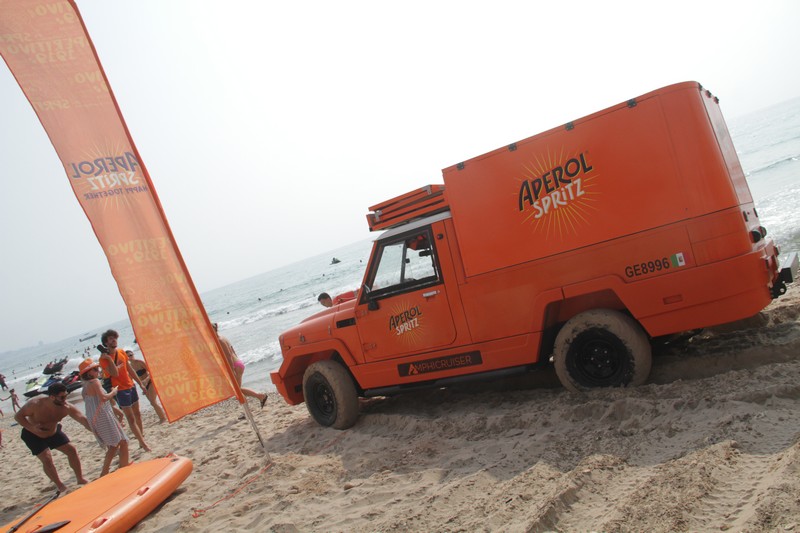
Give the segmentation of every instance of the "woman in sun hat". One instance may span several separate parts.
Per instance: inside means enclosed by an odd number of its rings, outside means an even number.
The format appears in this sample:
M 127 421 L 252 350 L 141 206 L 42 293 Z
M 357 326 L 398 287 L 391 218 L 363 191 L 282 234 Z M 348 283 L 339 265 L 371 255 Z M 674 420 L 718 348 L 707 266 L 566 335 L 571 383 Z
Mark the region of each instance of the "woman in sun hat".
M 129 465 L 129 455 L 127 438 L 120 423 L 115 416 L 111 407 L 110 400 L 116 395 L 117 387 L 113 387 L 108 394 L 104 391 L 99 379 L 99 364 L 90 359 L 86 359 L 79 364 L 79 372 L 84 383 L 82 393 L 85 404 L 86 417 L 100 445 L 106 447 L 106 453 L 101 473 L 101 477 L 108 473 L 114 456 L 119 454 L 119 468 Z

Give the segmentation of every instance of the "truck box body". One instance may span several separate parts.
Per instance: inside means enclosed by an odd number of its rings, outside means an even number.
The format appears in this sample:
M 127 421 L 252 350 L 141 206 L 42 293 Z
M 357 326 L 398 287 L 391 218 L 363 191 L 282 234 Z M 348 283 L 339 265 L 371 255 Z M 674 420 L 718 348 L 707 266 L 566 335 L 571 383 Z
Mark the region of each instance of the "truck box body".
M 651 368 L 649 338 L 734 321 L 755 314 L 785 290 L 785 281 L 792 281 L 798 266 L 780 271 L 776 248 L 759 221 L 748 187 L 716 98 L 694 81 L 669 86 L 443 170 L 444 185 L 429 185 L 373 206 L 367 218 L 371 230 L 387 230 L 376 239 L 362 287 L 354 299 L 314 315 L 279 337 L 285 362 L 271 378 L 289 404 L 305 401 L 317 422 L 343 428 L 355 423 L 356 397 L 402 392 L 423 385 L 442 385 L 474 375 L 489 377 L 548 363 L 551 356 L 560 379 L 570 390 L 641 384 Z
M 742 279 L 718 277 L 722 273 L 697 269 L 678 283 L 673 276 L 663 280 L 657 278 L 733 258 L 758 263 L 775 252 L 753 243 L 749 232 L 758 230 L 759 224 L 746 181 L 715 98 L 692 81 L 670 86 L 443 170 L 445 185 L 465 272 L 471 286 L 464 289 L 468 313 L 501 308 L 510 295 L 496 289 L 498 282 L 523 301 L 530 301 L 544 289 L 564 287 L 566 299 L 586 292 L 578 285 L 605 274 L 612 277 L 606 281 L 653 337 L 723 323 L 755 314 L 770 301 L 768 268 L 744 269 L 763 275 Z M 530 327 L 529 316 L 523 313 L 489 313 L 497 321 L 475 316 L 469 322 L 478 339 L 490 338 L 500 331 L 510 336 Z M 516 278 L 506 268 L 537 261 L 535 274 L 522 269 Z M 738 306 L 730 310 L 729 292 L 740 294 Z M 479 275 L 499 271 L 504 281 Z M 669 291 L 671 282 L 679 290 Z M 752 288 L 756 294 L 743 294 Z
M 444 180 L 467 276 L 476 275 L 709 214 L 753 202 L 717 104 L 698 89 L 697 83 L 682 83 L 643 96 L 554 129 L 443 170 Z M 490 241 L 500 253 L 486 253 Z

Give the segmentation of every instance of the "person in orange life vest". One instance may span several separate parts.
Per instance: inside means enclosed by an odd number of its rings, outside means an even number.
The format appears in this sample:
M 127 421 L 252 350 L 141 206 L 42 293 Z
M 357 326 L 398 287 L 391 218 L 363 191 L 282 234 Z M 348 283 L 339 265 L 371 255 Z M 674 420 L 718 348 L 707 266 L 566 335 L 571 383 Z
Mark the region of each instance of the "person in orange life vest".
M 118 388 L 116 398 L 118 404 L 124 413 L 129 425 L 140 445 L 145 451 L 151 451 L 144 439 L 144 434 L 138 400 L 138 395 L 134 383 L 135 382 L 144 390 L 145 388 L 141 380 L 132 367 L 125 351 L 117 346 L 119 334 L 113 330 L 108 330 L 102 334 L 101 339 L 102 344 L 98 348 L 101 352 L 99 362 L 105 376 L 110 377 L 112 386 Z
M 333 298 L 326 292 L 321 293 L 318 297 L 318 302 L 325 307 L 331 307 L 351 300 L 356 298 L 355 291 L 348 291 Z

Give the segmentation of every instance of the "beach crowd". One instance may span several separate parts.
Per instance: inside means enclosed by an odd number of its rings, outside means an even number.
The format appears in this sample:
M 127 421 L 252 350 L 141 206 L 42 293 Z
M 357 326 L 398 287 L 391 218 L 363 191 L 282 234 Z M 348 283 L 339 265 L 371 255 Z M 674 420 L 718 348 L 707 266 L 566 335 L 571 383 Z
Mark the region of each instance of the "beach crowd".
M 45 395 L 33 398 L 21 406 L 14 400 L 15 420 L 21 427 L 21 438 L 32 454 L 40 461 L 45 474 L 62 493 L 68 489 L 60 477 L 53 460 L 52 451 L 56 450 L 66 456 L 78 484 L 85 484 L 89 482 L 83 475 L 81 461 L 77 450 L 63 430 L 61 422 L 66 417 L 72 418 L 93 434 L 105 453 L 100 477 L 109 473 L 114 459 L 118 457 L 118 466 L 122 468 L 130 464 L 128 431 L 135 437 L 141 451 L 152 451 L 146 440 L 139 403 L 138 387 L 153 407 L 160 423 L 168 420 L 157 398 L 146 362 L 135 358 L 133 351 L 118 347 L 119 334 L 111 329 L 102 334 L 98 349 L 101 353 L 97 361 L 88 357 L 81 362 L 78 370 L 82 384 L 83 413 L 67 400 L 68 390 L 63 382 L 55 382 L 48 387 Z M 223 352 L 235 373 L 240 386 L 245 365 L 238 358 L 233 347 L 225 337 L 219 336 Z M 263 408 L 267 398 L 266 394 L 243 388 L 243 394 L 257 399 Z M 12 389 L 10 398 L 17 398 Z

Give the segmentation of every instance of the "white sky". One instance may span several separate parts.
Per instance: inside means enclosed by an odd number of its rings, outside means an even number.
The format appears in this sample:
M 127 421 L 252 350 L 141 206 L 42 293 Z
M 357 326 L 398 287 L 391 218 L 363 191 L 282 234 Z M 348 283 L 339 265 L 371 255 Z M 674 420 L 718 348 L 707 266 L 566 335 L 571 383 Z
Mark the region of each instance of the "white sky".
M 200 293 L 369 237 L 365 221 L 366 207 L 429 183 L 442 183 L 441 169 L 671 83 L 696 79 L 720 98 L 723 112 L 729 119 L 800 95 L 798 1 L 549 2 L 525 1 L 330 1 L 76 0 L 133 137 L 154 184 L 193 279 Z M 125 318 L 125 308 L 100 247 L 39 122 L 5 65 L 0 61 L 0 251 L 0 352 L 58 340 Z

